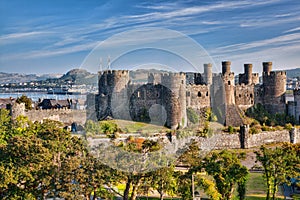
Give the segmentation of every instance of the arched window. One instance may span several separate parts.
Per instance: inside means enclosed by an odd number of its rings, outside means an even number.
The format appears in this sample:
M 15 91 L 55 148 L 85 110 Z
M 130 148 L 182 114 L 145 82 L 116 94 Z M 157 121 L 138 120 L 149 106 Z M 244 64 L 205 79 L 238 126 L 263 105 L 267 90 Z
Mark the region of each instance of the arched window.
M 228 81 L 228 85 L 231 85 L 231 83 L 232 82 Z
M 201 92 L 199 91 L 198 93 L 198 97 L 201 97 Z

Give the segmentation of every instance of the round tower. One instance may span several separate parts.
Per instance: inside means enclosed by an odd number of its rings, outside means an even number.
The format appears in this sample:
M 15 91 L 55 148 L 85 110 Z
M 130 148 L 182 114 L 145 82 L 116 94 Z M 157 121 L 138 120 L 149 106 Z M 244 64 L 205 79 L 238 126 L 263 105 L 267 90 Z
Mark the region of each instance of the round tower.
M 229 61 L 222 61 L 222 73 L 223 75 L 231 73 L 230 72 L 231 62 Z
M 171 118 L 172 119 L 167 119 L 167 126 L 172 127 L 170 128 L 175 129 L 180 125 L 181 127 L 185 127 L 187 123 L 186 106 L 186 74 L 181 72 L 182 73 L 168 73 L 162 74 L 161 79 L 161 84 L 166 87 L 170 89 L 172 92 L 172 96 L 168 97 L 171 105 L 169 108 L 166 108 L 166 111 L 173 114 L 170 114 Z
M 272 62 L 263 62 L 263 75 L 266 74 L 270 74 L 270 73 L 272 70 Z
M 211 85 L 212 83 L 212 64 L 210 63 L 206 64 L 204 64 L 204 81 L 207 85 Z
M 265 95 L 274 97 L 278 97 L 282 95 L 286 92 L 286 72 L 284 71 L 271 71 L 269 76 L 267 76 L 263 83 L 264 85 Z
M 294 116 L 298 124 L 299 122 L 300 124 L 300 89 L 294 89 L 293 93 L 294 97 L 294 101 L 295 109 L 294 114 L 295 112 L 295 116 Z
M 244 64 L 244 70 L 245 80 L 245 84 L 252 84 L 252 71 L 253 67 L 252 64 Z
M 125 110 L 126 105 L 123 105 L 128 101 L 127 96 L 127 88 L 129 80 L 129 71 L 127 70 L 107 70 L 98 73 L 99 78 L 98 87 L 99 92 L 98 103 L 97 107 L 99 107 L 98 114 L 98 119 L 102 119 L 108 116 L 114 117 L 118 118 L 118 116 L 114 116 L 116 112 L 114 112 L 118 109 L 121 109 L 121 105 Z
M 286 82 L 286 72 L 284 71 L 271 71 L 268 75 L 265 71 L 263 78 L 263 85 L 264 97 L 263 95 L 265 109 L 266 108 L 270 113 L 281 113 L 285 112 L 285 102 Z

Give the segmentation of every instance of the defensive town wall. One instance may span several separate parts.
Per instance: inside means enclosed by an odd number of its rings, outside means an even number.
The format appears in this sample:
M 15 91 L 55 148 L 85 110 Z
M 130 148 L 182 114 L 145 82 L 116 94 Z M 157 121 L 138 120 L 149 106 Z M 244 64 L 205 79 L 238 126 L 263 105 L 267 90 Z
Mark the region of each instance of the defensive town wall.
M 31 110 L 23 112 L 23 115 L 27 117 L 31 121 L 39 121 L 39 122 L 43 120 L 48 119 L 62 122 L 62 123 L 70 125 L 74 122 L 78 124 L 79 125 L 84 125 L 86 121 L 86 110 L 82 110 L 62 109 L 49 109 L 47 110 Z
M 255 134 L 250 134 L 249 131 L 249 126 L 245 125 L 242 125 L 239 133 L 233 134 L 225 133 L 221 133 L 215 136 L 216 140 L 215 144 L 214 149 L 233 149 L 244 148 L 244 149 L 256 147 L 266 144 L 276 143 L 289 142 L 294 144 L 300 142 L 300 130 L 295 128 L 291 130 L 265 131 Z

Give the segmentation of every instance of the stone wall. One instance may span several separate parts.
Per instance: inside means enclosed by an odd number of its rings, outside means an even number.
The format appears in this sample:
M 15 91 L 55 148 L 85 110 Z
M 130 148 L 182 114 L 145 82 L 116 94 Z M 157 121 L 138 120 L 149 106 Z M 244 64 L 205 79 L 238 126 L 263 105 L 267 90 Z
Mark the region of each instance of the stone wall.
M 250 134 L 249 131 L 249 126 L 247 125 L 242 125 L 240 129 L 240 135 L 241 147 L 248 148 L 259 146 L 264 144 L 273 143 L 288 142 L 295 143 L 299 143 L 300 141 L 300 132 L 298 129 L 294 128 L 290 131 L 286 130 L 274 131 L 267 131 L 256 134 Z
M 75 122 L 79 125 L 84 125 L 84 124 L 86 121 L 86 112 L 85 110 L 81 110 L 61 109 L 55 109 L 53 110 L 32 110 L 24 112 L 23 115 L 28 117 L 29 120 L 34 121 L 41 121 L 45 119 L 49 119 L 59 121 L 66 124 L 70 125 L 71 123 Z
M 225 134 L 218 134 L 216 137 L 216 143 L 214 149 L 236 149 L 241 148 L 241 146 L 239 134 L 227 134 L 223 133 Z
M 240 85 L 236 85 L 235 90 L 235 99 L 236 105 L 241 106 L 244 108 L 246 105 L 246 107 L 250 107 L 254 105 L 254 85 L 248 85 L 242 84 Z
M 187 100 L 187 107 L 190 107 L 194 109 L 195 110 L 200 110 L 201 108 L 210 107 L 210 99 L 211 95 L 210 93 L 209 86 L 205 85 L 187 85 L 187 92 L 186 96 Z
M 247 126 L 241 126 L 241 130 L 240 133 L 232 134 L 227 134 L 225 133 L 221 134 L 217 134 L 215 137 L 217 138 L 216 143 L 214 147 L 214 149 L 230 149 L 245 148 L 249 148 L 258 147 L 265 144 L 276 143 L 286 142 L 295 143 L 300 143 L 300 131 L 297 129 L 293 129 L 290 131 L 286 130 L 276 131 L 267 131 L 256 134 L 249 134 L 249 127 Z
M 286 142 L 290 142 L 290 134 L 288 130 L 281 130 L 283 131 L 262 132 L 258 134 L 251 134 L 248 139 L 248 148 L 259 146 L 264 144 L 273 143 Z

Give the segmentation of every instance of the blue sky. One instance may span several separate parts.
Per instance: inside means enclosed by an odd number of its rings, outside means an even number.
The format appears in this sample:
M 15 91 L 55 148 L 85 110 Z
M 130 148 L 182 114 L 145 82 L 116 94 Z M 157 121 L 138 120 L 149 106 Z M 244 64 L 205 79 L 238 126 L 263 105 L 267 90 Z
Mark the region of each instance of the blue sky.
M 34 0 L 21 1 L 5 0 L 0 0 L 0 71 L 7 72 L 32 73 L 64 73 L 73 68 L 78 68 L 89 53 L 93 49 L 102 41 L 118 33 L 138 28 L 157 27 L 175 30 L 187 35 L 204 47 L 220 69 L 220 61 L 225 60 L 232 60 L 232 70 L 238 73 L 243 72 L 243 63 L 253 63 L 255 72 L 261 72 L 262 61 L 273 61 L 273 69 L 284 69 L 300 67 L 300 0 L 226 0 L 221 1 L 205 0 L 186 0 L 180 1 L 106 0 L 72 1 L 54 0 L 50 1 Z

